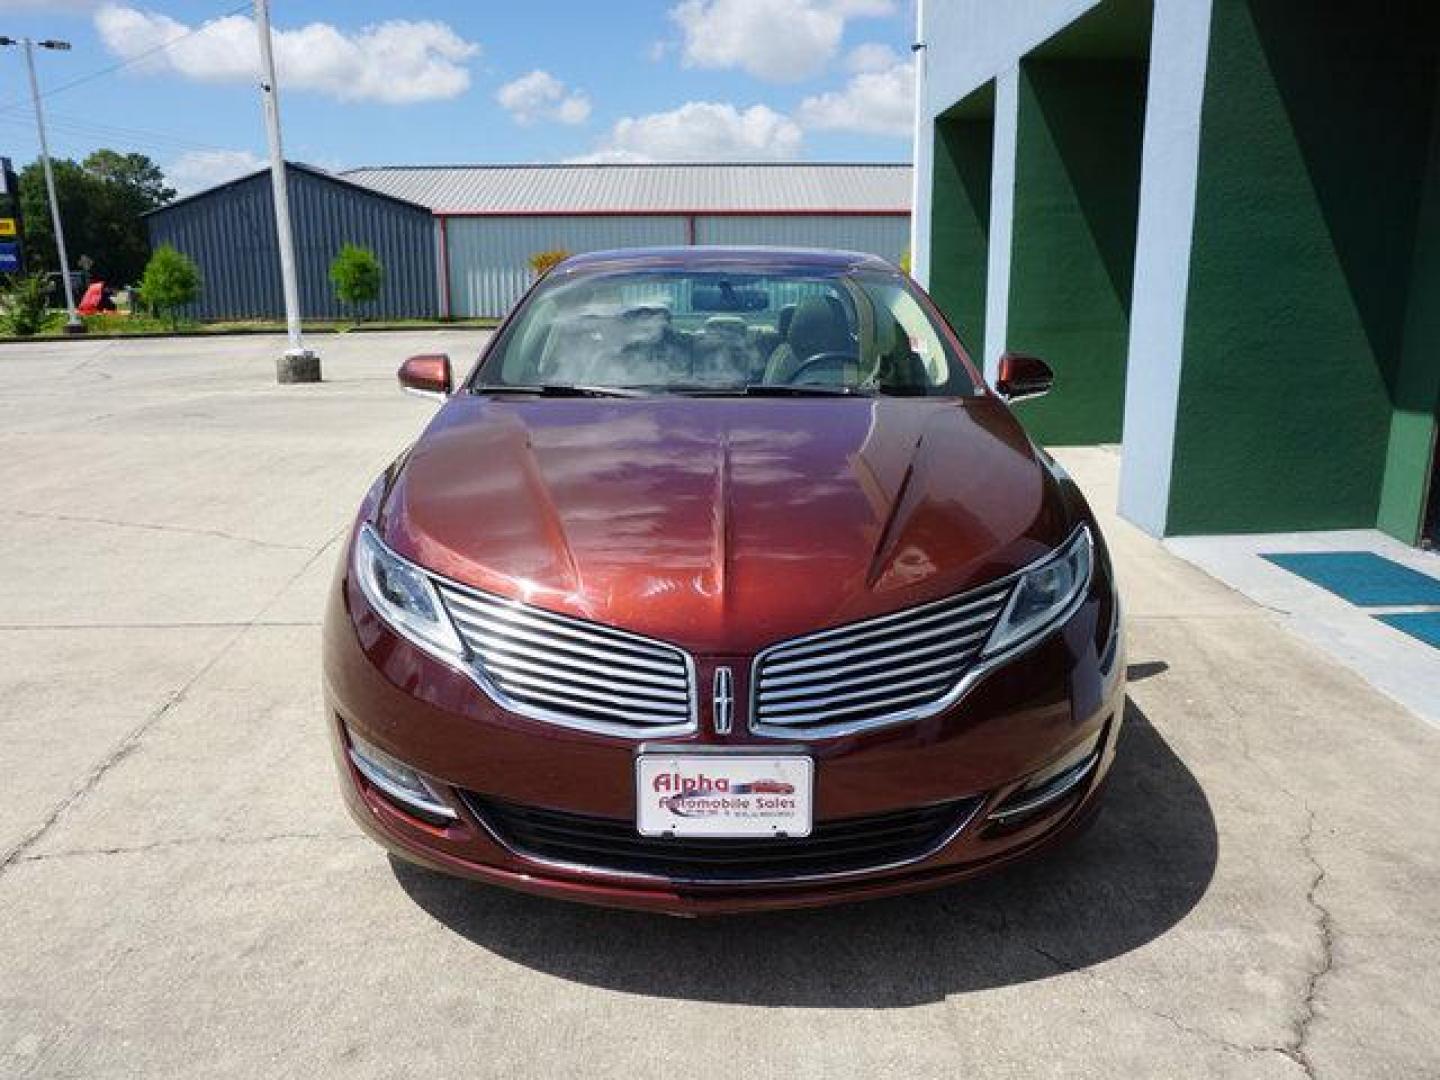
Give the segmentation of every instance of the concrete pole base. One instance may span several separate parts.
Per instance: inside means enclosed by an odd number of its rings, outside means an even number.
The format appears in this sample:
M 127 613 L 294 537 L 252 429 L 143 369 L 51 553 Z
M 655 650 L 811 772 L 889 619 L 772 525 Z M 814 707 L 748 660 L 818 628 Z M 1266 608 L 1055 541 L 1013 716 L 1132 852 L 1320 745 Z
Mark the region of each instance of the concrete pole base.
M 282 384 L 301 383 L 315 383 L 321 381 L 321 367 L 319 354 L 307 351 L 297 353 L 286 353 L 277 359 L 277 381 Z
M 68 335 L 84 335 L 87 331 L 86 325 L 82 322 L 77 320 L 76 322 L 67 322 L 64 328 L 64 333 Z

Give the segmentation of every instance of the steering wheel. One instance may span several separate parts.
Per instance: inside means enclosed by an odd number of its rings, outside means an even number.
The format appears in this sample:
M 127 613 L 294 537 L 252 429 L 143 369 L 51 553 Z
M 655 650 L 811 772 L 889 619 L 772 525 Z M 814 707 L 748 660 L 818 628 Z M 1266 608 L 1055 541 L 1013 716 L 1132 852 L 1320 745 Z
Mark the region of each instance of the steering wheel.
M 801 382 L 801 376 L 805 374 L 812 369 L 820 367 L 826 364 L 834 364 L 841 367 L 843 372 L 843 365 L 847 363 L 856 363 L 858 359 L 854 353 L 838 350 L 828 350 L 812 354 L 798 364 L 786 381 L 788 385 L 795 385 Z

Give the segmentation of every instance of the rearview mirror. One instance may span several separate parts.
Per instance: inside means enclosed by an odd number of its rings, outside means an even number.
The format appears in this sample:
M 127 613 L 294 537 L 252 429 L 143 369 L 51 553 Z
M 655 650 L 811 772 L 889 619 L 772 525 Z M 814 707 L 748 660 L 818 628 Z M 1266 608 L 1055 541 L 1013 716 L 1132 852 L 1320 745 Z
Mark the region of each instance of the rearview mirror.
M 410 357 L 399 367 L 398 380 L 403 390 L 422 396 L 444 400 L 450 395 L 452 388 L 452 376 L 448 354 L 423 354 Z
M 1015 402 L 1044 395 L 1050 391 L 1054 382 L 1054 372 L 1046 362 L 1034 356 L 1007 352 L 1001 356 L 995 386 L 996 392 L 1008 402 Z
M 698 285 L 691 288 L 690 309 L 697 312 L 716 312 L 725 313 L 766 311 L 769 306 L 769 295 L 764 289 L 739 287 L 727 283 L 720 285 Z

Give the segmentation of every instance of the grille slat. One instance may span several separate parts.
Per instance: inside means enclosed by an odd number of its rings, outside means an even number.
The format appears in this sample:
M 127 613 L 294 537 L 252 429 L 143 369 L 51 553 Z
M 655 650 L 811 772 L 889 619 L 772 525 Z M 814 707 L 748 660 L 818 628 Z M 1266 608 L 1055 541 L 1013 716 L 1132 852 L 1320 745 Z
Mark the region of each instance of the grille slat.
M 893 662 L 888 657 L 886 661 L 868 665 L 862 670 L 848 673 L 847 684 L 857 687 L 872 683 L 890 681 L 937 670 L 936 661 L 919 662 L 898 667 L 891 666 Z M 778 679 L 768 680 L 766 688 L 760 695 L 762 702 L 779 704 L 788 700 L 813 696 L 816 691 L 815 683 L 828 681 L 829 675 L 821 675 L 808 680 L 804 684 L 784 683 Z M 777 683 L 782 685 L 772 689 Z
M 768 649 L 756 659 L 752 681 L 752 727 L 795 733 L 829 734 L 888 723 L 918 713 L 944 699 L 969 670 L 990 634 L 1008 597 L 1008 587 L 992 587 L 967 595 L 800 638 Z
M 629 735 L 676 734 L 692 730 L 694 723 L 694 679 L 688 656 L 673 646 L 611 628 L 447 585 L 439 584 L 439 592 L 478 673 L 506 707 L 518 713 L 562 725 Z
M 568 681 L 610 690 L 619 685 L 633 691 L 638 696 L 645 696 L 685 700 L 686 693 L 673 689 L 670 679 L 638 679 L 611 672 L 602 677 L 577 668 L 572 664 L 566 664 L 565 677 Z M 501 668 L 518 674 L 522 673 L 541 678 L 549 678 L 555 674 L 554 664 L 542 664 L 516 656 L 510 656 L 497 649 L 490 652 L 489 667 Z
M 474 637 L 474 642 L 463 626 L 457 624 L 457 628 L 473 650 L 478 652 L 483 651 L 488 655 L 502 655 L 507 658 L 516 657 L 524 658 L 542 665 L 539 670 L 552 670 L 557 662 L 562 662 L 567 669 L 586 672 L 604 677 L 610 681 L 626 681 L 630 683 L 667 686 L 673 685 L 673 676 L 647 672 L 635 672 L 605 665 L 595 661 L 580 660 L 565 654 L 549 651 L 542 648 L 506 642 L 497 643 L 492 639 Z
M 666 710 L 674 707 L 683 712 L 687 705 L 684 694 L 643 693 L 638 690 L 628 693 L 619 693 L 598 689 L 592 686 L 575 684 L 568 672 L 539 675 L 515 671 L 505 671 L 505 680 L 540 690 L 555 690 L 600 703 L 627 707 L 642 704 L 652 709 Z M 500 670 L 499 665 L 491 664 L 492 670 Z
M 676 880 L 722 883 L 855 873 L 916 861 L 932 852 L 970 819 L 981 800 L 972 799 L 869 816 L 816 823 L 810 837 L 741 839 L 642 837 L 630 821 L 522 806 L 467 793 L 469 806 L 504 844 L 522 856 L 600 870 L 642 874 Z
M 516 628 L 536 630 L 548 638 L 555 636 L 571 639 L 582 644 L 592 644 L 597 641 L 604 641 L 614 652 L 635 654 L 643 658 L 666 659 L 668 650 L 626 640 L 619 634 L 597 626 L 594 632 L 579 629 L 560 621 L 549 627 L 544 621 L 510 607 L 502 609 L 470 604 L 457 597 L 452 606 L 452 614 L 482 629 L 488 629 L 507 637 Z
M 962 629 L 965 625 L 981 625 L 999 610 L 998 598 L 994 604 L 986 606 L 983 610 L 967 611 L 965 620 L 957 620 L 954 610 L 942 610 L 916 618 L 912 621 L 894 622 L 873 629 L 858 631 L 853 635 L 846 635 L 845 642 L 852 646 L 893 637 L 902 633 L 909 634 L 934 626 L 933 630 L 928 631 L 928 635 Z M 834 641 L 826 640 L 787 648 L 787 656 L 800 657 L 818 652 L 826 653 L 834 647 Z
M 947 671 L 937 671 L 925 676 L 901 680 L 888 680 L 878 686 L 869 685 L 839 693 L 827 691 L 823 697 L 828 706 L 887 695 L 895 696 L 897 692 L 921 693 L 950 684 Z M 762 701 L 766 706 L 767 714 L 773 717 L 796 711 L 805 711 L 812 707 L 813 695 L 806 698 L 772 702 L 762 697 Z
M 522 643 L 540 647 L 550 652 L 564 654 L 578 660 L 598 661 L 643 671 L 666 674 L 677 666 L 683 666 L 683 662 L 635 656 L 610 649 L 605 641 L 594 647 L 564 639 L 550 638 L 540 632 L 517 627 L 500 630 L 477 625 L 461 616 L 455 620 L 474 638 L 517 648 Z
M 954 640 L 974 640 L 983 636 L 983 627 L 965 634 L 966 626 L 951 626 L 947 624 L 911 634 L 897 635 L 864 643 L 851 648 L 837 649 L 821 654 L 815 654 L 792 660 L 775 661 L 773 667 L 778 674 L 831 666 L 839 661 L 941 645 Z
M 847 677 L 857 678 L 879 671 L 894 671 L 893 665 L 902 661 L 921 662 L 928 666 L 945 666 L 951 654 L 957 650 L 980 645 L 980 639 L 958 638 L 954 640 L 942 640 L 924 647 L 905 649 L 898 653 L 886 653 L 848 664 L 846 670 Z M 767 672 L 766 688 L 787 688 L 829 682 L 834 676 L 834 662 L 801 672 L 776 674 Z

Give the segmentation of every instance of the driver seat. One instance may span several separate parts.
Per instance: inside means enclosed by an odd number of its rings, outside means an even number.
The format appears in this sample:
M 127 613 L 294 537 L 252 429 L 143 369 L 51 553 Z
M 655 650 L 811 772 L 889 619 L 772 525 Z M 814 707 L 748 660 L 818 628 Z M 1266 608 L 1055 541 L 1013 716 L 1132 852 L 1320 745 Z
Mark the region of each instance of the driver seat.
M 772 353 L 766 368 L 765 384 L 787 384 L 808 359 L 818 354 L 832 352 L 853 355 L 855 350 L 842 305 L 836 298 L 828 296 L 810 296 L 798 302 L 791 320 L 787 337 Z

